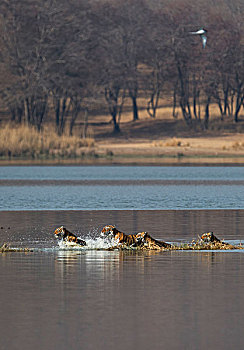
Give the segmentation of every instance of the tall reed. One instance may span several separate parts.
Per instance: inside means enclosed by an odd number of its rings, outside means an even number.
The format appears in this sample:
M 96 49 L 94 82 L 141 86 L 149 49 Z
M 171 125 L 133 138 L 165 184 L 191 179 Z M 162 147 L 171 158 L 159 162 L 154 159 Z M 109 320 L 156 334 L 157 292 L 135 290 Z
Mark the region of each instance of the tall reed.
M 67 135 L 58 136 L 54 130 L 46 128 L 41 132 L 38 132 L 34 127 L 23 125 L 18 126 L 10 124 L 7 124 L 0 129 L 0 157 L 31 157 L 35 158 L 42 157 L 72 157 L 82 155 L 82 149 L 85 147 L 94 147 L 94 139 L 82 139 L 76 136 L 65 136 Z

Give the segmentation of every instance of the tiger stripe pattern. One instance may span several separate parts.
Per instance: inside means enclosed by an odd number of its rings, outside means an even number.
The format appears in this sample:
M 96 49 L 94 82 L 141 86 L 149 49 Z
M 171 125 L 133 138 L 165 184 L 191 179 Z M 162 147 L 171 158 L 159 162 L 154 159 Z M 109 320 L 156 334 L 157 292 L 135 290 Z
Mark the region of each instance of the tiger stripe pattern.
M 126 234 L 118 230 L 115 226 L 111 225 L 107 225 L 102 229 L 101 234 L 102 237 L 106 237 L 114 240 L 116 245 L 112 248 L 120 248 L 137 247 L 142 249 L 157 250 L 165 249 L 169 249 L 172 247 L 170 244 L 160 241 L 156 240 L 150 236 L 147 232 L 141 232 L 134 234 Z

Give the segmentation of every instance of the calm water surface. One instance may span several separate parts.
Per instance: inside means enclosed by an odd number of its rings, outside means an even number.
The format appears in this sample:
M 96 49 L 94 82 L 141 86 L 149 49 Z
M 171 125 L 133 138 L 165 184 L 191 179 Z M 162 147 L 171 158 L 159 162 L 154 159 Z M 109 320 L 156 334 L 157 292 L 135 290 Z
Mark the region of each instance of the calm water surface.
M 105 224 L 113 224 L 126 233 L 146 230 L 156 238 L 171 242 L 189 241 L 206 231 L 213 231 L 220 238 L 232 243 L 244 242 L 244 168 L 199 167 L 193 168 L 161 167 L 0 167 L 0 243 L 7 242 L 16 247 L 30 247 L 34 252 L 0 254 L 0 349 L 61 349 L 108 350 L 141 349 L 244 349 L 244 251 L 204 252 L 127 252 L 96 250 L 104 247 L 98 233 Z M 51 232 L 62 224 L 86 240 L 90 249 L 61 250 Z
M 0 169 L 0 179 L 17 180 L 17 179 L 40 180 L 49 180 L 53 179 L 62 180 L 117 180 L 170 180 L 168 179 L 180 180 L 244 180 L 244 167 L 240 166 L 236 167 L 201 167 L 153 166 L 2 166 Z
M 244 327 L 244 253 L 215 253 L 211 252 L 199 253 L 175 253 L 142 254 L 114 252 L 59 252 L 55 253 L 11 254 L 1 256 L 0 271 L 3 283 L 0 290 L 1 304 L 1 349 L 41 349 L 138 349 L 243 349 L 244 339 L 243 331 Z
M 138 210 L 171 209 L 244 209 L 244 167 L 140 167 L 92 166 L 84 167 L 80 166 L 74 167 L 57 166 L 43 167 L 16 167 L 0 167 L 0 189 L 1 193 L 0 210 L 94 210 L 115 209 L 119 210 L 134 209 Z

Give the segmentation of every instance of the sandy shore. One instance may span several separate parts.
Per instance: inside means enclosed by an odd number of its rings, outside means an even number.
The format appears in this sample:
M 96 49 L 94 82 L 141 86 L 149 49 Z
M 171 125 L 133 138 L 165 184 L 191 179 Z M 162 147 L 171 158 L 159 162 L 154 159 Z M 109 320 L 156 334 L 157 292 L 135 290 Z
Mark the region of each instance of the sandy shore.
M 113 139 L 106 142 L 102 141 L 97 143 L 96 152 L 101 158 L 105 156 L 116 163 L 130 163 L 169 164 L 184 164 L 188 163 L 193 164 L 244 164 L 244 138 L 243 134 L 232 134 L 219 137 L 195 137 L 165 138 L 161 140 L 133 140 L 133 142 L 129 141 L 119 140 L 119 142 Z

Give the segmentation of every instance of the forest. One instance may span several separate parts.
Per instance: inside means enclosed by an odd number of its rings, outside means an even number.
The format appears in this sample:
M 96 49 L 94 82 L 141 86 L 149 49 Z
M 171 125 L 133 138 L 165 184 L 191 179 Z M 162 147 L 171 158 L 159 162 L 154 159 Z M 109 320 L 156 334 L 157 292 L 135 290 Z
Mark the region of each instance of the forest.
M 199 124 L 206 130 L 211 122 L 210 105 L 216 104 L 220 120 L 231 117 L 234 123 L 238 123 L 243 110 L 244 100 L 244 0 L 209 0 L 203 1 L 181 0 L 92 0 L 2 0 L 0 6 L 0 70 L 1 74 L 0 87 L 0 110 L 6 113 L 9 121 L 18 124 L 24 123 L 35 127 L 39 132 L 45 123 L 54 123 L 57 135 L 62 135 L 66 127 L 72 136 L 74 126 L 80 113 L 90 116 L 90 111 L 102 103 L 110 114 L 114 132 L 120 132 L 120 126 L 125 100 L 131 107 L 133 121 L 139 120 L 138 99 L 141 95 L 145 100 L 145 108 L 152 121 L 157 117 L 158 107 L 166 98 L 172 100 L 172 114 L 179 107 L 183 119 L 188 126 Z M 207 42 L 204 48 L 200 36 L 190 34 L 201 28 L 206 30 Z

